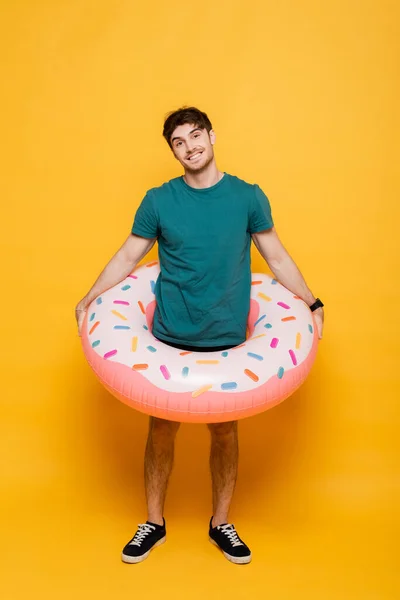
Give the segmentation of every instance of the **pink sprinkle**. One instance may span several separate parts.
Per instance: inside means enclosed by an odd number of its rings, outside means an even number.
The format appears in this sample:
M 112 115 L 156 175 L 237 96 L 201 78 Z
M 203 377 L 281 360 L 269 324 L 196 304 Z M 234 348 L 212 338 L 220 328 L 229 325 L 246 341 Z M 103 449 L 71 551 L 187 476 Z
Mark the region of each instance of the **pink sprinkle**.
M 171 376 L 166 366 L 161 364 L 160 369 L 163 375 L 166 380 L 169 380 Z
M 288 309 L 291 307 L 286 304 L 282 302 L 278 302 L 277 304 L 282 307 L 286 309 Z
M 278 338 L 274 338 L 271 340 L 270 347 L 272 348 L 276 348 L 278 344 L 279 340 Z
M 138 277 L 134 275 L 128 275 L 129 278 L 137 279 Z
M 289 350 L 289 353 L 291 357 L 292 361 L 294 365 L 297 365 L 297 360 L 295 355 L 293 351 L 294 350 Z
M 114 304 L 118 304 L 128 306 L 130 305 L 130 303 L 126 301 L 118 300 L 114 300 L 113 302 Z
M 117 354 L 117 350 L 115 349 L 113 350 L 112 350 L 104 354 L 104 359 L 107 359 Z

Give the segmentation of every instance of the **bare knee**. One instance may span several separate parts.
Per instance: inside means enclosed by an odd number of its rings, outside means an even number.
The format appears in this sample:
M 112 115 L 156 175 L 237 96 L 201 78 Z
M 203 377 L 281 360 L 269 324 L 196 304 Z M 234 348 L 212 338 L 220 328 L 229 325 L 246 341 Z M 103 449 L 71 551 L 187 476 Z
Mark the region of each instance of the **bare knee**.
M 212 437 L 216 439 L 221 439 L 234 436 L 237 432 L 237 421 L 229 421 L 231 422 L 215 423 L 211 423 L 207 424 L 210 431 Z
M 174 438 L 180 426 L 180 422 L 171 421 L 151 416 L 149 420 L 149 433 L 158 437 L 169 438 Z

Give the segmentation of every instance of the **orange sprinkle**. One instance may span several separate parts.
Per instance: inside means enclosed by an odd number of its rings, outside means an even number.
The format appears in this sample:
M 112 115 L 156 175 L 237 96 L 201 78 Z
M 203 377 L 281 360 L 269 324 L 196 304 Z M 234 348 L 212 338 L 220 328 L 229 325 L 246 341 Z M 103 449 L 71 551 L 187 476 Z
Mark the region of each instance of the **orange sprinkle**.
M 136 336 L 132 338 L 132 340 L 131 351 L 134 352 L 138 349 L 137 348 L 138 337 Z
M 178 353 L 182 356 L 183 356 L 193 353 L 190 351 L 186 351 Z
M 132 367 L 132 369 L 137 370 L 145 370 L 147 369 L 149 365 L 147 364 L 134 364 Z
M 259 292 L 258 294 L 258 298 L 259 297 L 267 301 L 271 301 L 272 299 L 264 294 L 265 293 Z
M 237 349 L 245 346 L 245 343 L 242 344 L 236 347 L 231 348 L 231 350 L 235 350 Z
M 284 322 L 287 321 L 296 320 L 296 317 L 294 316 L 291 316 L 283 318 L 280 320 Z
M 121 318 L 123 320 L 127 320 L 127 317 L 126 317 L 117 311 L 115 310 L 110 311 L 116 316 L 119 318 Z
M 253 281 L 252 280 L 251 285 L 255 285 L 262 284 L 262 281 L 260 281 L 256 280 L 258 281 Z
M 97 321 L 92 327 L 89 332 L 89 335 L 93 334 L 92 333 L 97 327 L 100 323 L 100 321 Z
M 246 375 L 254 381 L 256 382 L 259 381 L 259 378 L 256 374 L 251 371 L 247 369 L 245 369 L 244 372 Z
M 253 340 L 258 338 L 266 336 L 266 334 L 264 334 L 266 333 L 260 334 L 250 339 L 254 339 Z
M 156 261 L 152 262 L 146 265 L 146 267 L 151 267 L 159 263 L 157 262 L 159 261 Z
M 192 397 L 195 398 L 200 395 L 209 390 L 212 388 L 212 384 L 208 385 L 203 386 L 192 393 Z
M 293 298 L 296 299 L 297 299 L 301 300 L 303 298 L 298 297 L 300 296 L 294 295 Z
M 218 360 L 196 360 L 196 363 L 199 364 L 219 364 L 220 361 Z
M 300 348 L 301 340 L 301 334 L 299 331 L 296 336 L 296 341 L 295 348 L 298 349 Z
M 138 304 L 140 309 L 143 314 L 145 314 L 145 310 L 142 302 L 140 301 L 138 301 Z

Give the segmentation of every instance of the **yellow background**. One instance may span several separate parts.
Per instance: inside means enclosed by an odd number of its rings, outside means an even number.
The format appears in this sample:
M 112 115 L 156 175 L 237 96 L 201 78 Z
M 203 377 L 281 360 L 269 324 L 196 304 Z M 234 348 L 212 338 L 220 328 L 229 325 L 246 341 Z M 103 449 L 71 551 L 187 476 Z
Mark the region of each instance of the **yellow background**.
M 1 6 L 2 276 L 1 512 L 2 516 L 1 585 L 4 600 L 28 598 L 159 598 L 377 599 L 399 598 L 397 583 L 399 473 L 395 458 L 399 448 L 397 399 L 399 394 L 399 264 L 398 107 L 399 9 L 396 2 L 371 0 L 251 2 L 204 0 L 200 3 L 66 0 L 2 1 Z M 141 565 L 122 565 L 119 551 L 146 517 L 141 473 L 148 418 L 123 405 L 103 390 L 85 361 L 74 322 L 74 307 L 130 232 L 134 214 L 146 190 L 182 173 L 161 134 L 165 113 L 189 103 L 207 112 L 217 133 L 216 153 L 218 168 L 260 185 L 270 199 L 277 232 L 312 290 L 326 305 L 326 326 L 316 362 L 306 383 L 289 399 L 271 411 L 240 422 L 240 468 L 231 518 L 255 555 L 247 567 L 232 566 L 207 540 L 211 501 L 208 467 L 209 436 L 205 425 L 183 425 L 177 437 L 175 466 L 166 505 L 168 542 Z M 268 269 L 253 247 L 253 271 Z M 145 260 L 157 257 L 155 248 Z

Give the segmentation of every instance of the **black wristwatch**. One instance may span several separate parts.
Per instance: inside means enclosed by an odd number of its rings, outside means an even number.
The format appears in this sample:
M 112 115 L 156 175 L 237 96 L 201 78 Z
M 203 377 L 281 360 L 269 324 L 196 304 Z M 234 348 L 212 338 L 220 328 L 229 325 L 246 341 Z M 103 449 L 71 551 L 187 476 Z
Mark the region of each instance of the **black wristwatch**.
M 325 306 L 324 305 L 320 299 L 318 297 L 315 302 L 309 307 L 312 312 L 316 310 L 317 308 L 321 307 Z

